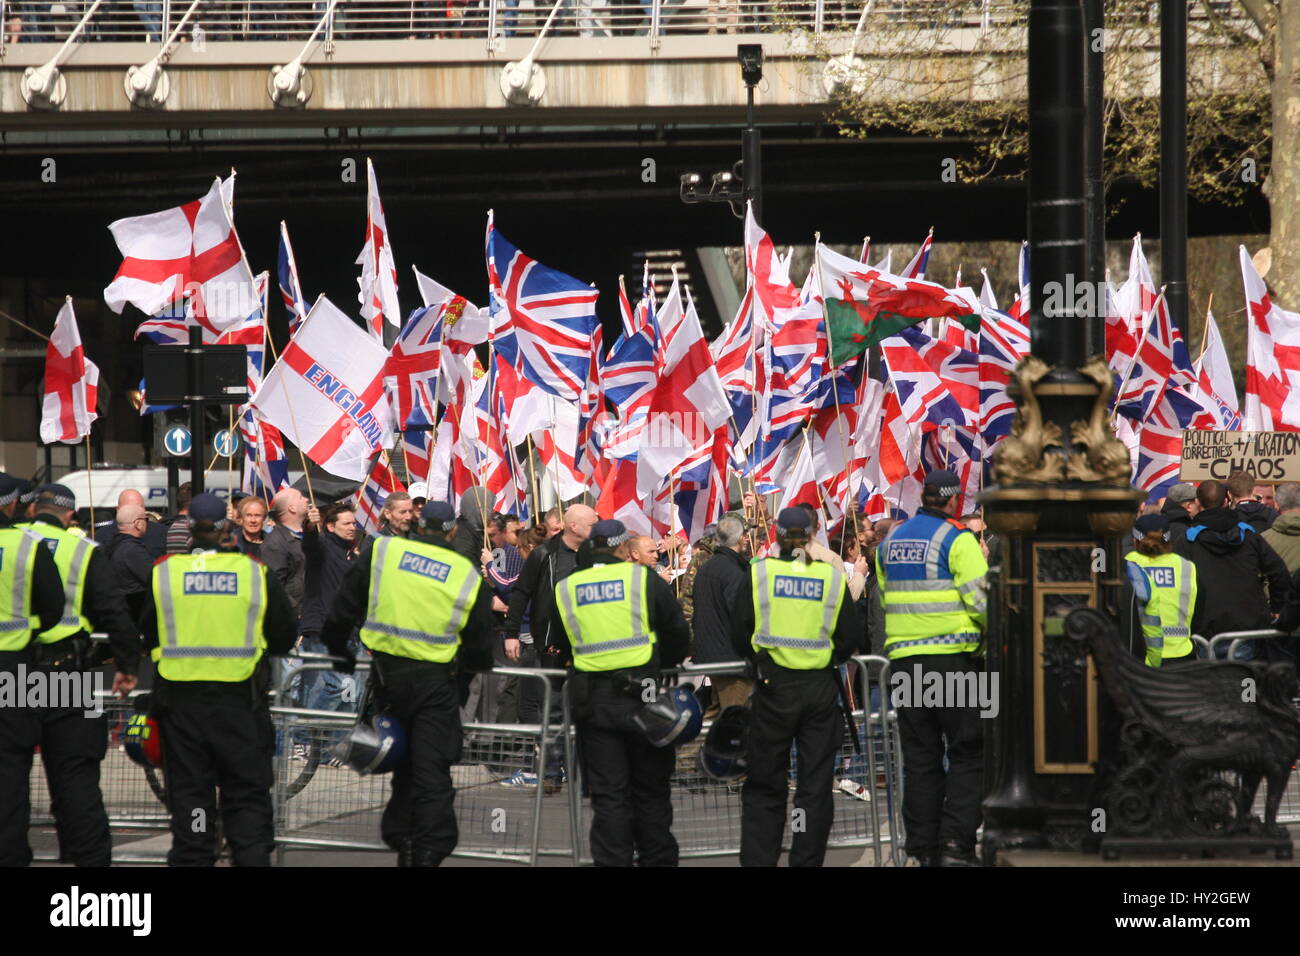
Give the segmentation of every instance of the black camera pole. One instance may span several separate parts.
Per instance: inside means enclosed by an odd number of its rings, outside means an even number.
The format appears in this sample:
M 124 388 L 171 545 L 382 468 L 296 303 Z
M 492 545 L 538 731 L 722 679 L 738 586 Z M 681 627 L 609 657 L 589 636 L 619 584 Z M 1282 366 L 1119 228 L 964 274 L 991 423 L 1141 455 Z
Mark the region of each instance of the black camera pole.
M 203 345 L 201 328 L 196 325 L 189 327 L 189 346 L 187 350 L 187 360 L 186 399 L 189 409 L 191 440 L 191 474 L 192 496 L 204 492 L 204 464 L 203 459 L 205 447 L 202 441 L 203 413 L 203 404 L 198 393 L 200 389 L 200 364 Z

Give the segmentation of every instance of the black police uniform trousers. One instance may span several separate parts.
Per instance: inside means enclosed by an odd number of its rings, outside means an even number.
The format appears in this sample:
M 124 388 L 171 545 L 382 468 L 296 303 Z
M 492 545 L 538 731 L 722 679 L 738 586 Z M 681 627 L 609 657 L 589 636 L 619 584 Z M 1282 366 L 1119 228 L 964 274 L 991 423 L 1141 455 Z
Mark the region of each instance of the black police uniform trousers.
M 748 767 L 742 793 L 742 821 L 740 861 L 742 866 L 777 866 L 786 822 L 791 824 L 790 866 L 822 866 L 833 817 L 834 758 L 843 739 L 844 726 L 836 674 L 832 669 L 797 671 L 763 661 L 750 704 L 752 713 L 746 756 Z M 791 744 L 797 745 L 797 782 L 794 800 L 795 813 L 787 815 L 788 780 Z
M 161 729 L 165 779 L 173 840 L 167 861 L 169 866 L 212 866 L 218 858 L 218 827 L 230 846 L 235 866 L 270 866 L 274 840 L 271 788 L 274 780 L 275 735 L 261 680 L 257 677 L 236 683 L 157 681 L 154 691 L 154 712 Z
M 641 706 L 640 685 L 634 682 L 623 690 L 619 679 L 590 672 L 590 691 L 587 715 L 576 724 L 593 816 L 590 832 L 591 853 L 595 866 L 677 866 L 679 849 L 671 830 L 673 816 L 670 785 L 676 757 L 674 747 L 654 748 L 630 722 Z
M 372 651 L 376 701 L 380 709 L 395 718 L 406 733 L 407 757 L 394 771 L 391 796 L 381 819 L 381 835 L 386 844 L 400 853 L 408 853 L 414 866 L 438 866 L 455 848 L 459 840 L 450 767 L 462 758 L 463 736 L 455 665 L 414 660 Z
M 949 844 L 963 853 L 973 853 L 980 817 L 983 777 L 983 730 L 978 707 L 961 708 L 900 706 L 896 708 L 903 760 L 904 783 L 902 812 L 906 831 L 906 853 L 919 857 L 939 853 Z M 949 673 L 977 674 L 983 670 L 982 660 L 970 653 L 907 656 L 893 661 L 892 673 L 914 675 L 919 664 L 921 677 L 934 672 L 942 678 Z M 943 768 L 946 754 L 949 769 Z
M 111 862 L 111 836 L 99 786 L 100 766 L 107 752 L 107 718 L 102 712 L 88 716 L 84 708 L 0 707 L 0 866 L 26 866 L 32 861 L 27 835 L 30 822 L 30 777 L 35 747 L 40 746 L 60 848 L 60 861 L 83 866 L 109 866 Z M 26 665 L 26 675 L 37 669 L 29 654 L 0 654 L 0 670 L 13 676 L 4 679 L 17 681 L 20 662 Z M 81 671 L 70 671 L 80 687 L 84 687 Z M 40 667 L 49 677 L 52 669 Z M 21 695 L 27 688 L 15 686 Z

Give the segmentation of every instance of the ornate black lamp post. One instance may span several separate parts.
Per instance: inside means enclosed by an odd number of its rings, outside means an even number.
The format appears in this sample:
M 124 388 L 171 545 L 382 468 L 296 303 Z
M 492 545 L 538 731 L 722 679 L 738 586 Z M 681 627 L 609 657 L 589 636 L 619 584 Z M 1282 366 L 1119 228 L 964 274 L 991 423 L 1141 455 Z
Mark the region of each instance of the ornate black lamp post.
M 1011 389 L 1021 409 L 1016 424 L 994 458 L 994 485 L 981 498 L 990 527 L 1006 539 L 1001 564 L 991 572 L 987 667 L 998 672 L 1004 697 L 987 741 L 984 855 L 989 863 L 1005 848 L 1078 847 L 1089 831 L 1094 795 L 1094 767 L 1100 752 L 1099 697 L 1092 666 L 1079 643 L 1064 636 L 1059 615 L 1073 606 L 1112 607 L 1117 603 L 1125 541 L 1143 493 L 1132 490 L 1128 452 L 1114 437 L 1106 414 L 1113 380 L 1103 358 L 1088 356 L 1089 345 L 1098 342 L 1105 301 L 1088 282 L 1085 182 L 1085 0 L 1032 0 L 1029 21 L 1029 106 L 1030 140 L 1029 219 L 1032 356 L 1019 365 Z

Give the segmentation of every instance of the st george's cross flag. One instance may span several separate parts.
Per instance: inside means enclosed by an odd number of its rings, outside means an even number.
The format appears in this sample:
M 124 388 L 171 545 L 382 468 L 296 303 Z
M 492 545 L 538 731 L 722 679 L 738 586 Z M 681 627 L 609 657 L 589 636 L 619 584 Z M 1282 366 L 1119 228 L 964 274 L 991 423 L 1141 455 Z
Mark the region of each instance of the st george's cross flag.
M 46 353 L 45 380 L 39 433 L 42 443 L 55 443 L 76 444 L 87 436 L 95 419 L 99 370 L 85 355 L 70 296 L 58 313 Z
M 375 451 L 393 444 L 394 417 L 383 384 L 388 355 L 383 347 L 322 295 L 249 402 L 263 419 L 273 424 L 310 458 L 331 474 L 359 481 L 365 480 Z
M 216 178 L 206 195 L 198 200 L 155 213 L 115 221 L 108 226 L 124 258 L 118 272 L 104 292 L 105 302 L 118 314 L 128 302 L 152 317 L 188 297 L 188 313 L 195 323 L 216 334 L 243 320 L 257 305 L 255 282 L 236 235 L 231 214 L 234 175 L 224 181 Z

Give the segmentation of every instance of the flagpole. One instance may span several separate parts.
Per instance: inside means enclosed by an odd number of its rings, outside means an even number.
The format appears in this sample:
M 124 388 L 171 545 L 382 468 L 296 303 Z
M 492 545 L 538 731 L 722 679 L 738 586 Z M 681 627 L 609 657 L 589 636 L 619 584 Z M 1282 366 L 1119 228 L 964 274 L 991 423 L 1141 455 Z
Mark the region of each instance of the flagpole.
M 541 515 L 542 511 L 539 490 L 537 483 L 533 456 L 534 452 L 534 444 L 530 432 L 526 438 L 530 491 L 531 489 L 534 508 L 534 523 L 538 523 L 537 519 Z
M 233 490 L 233 465 L 234 453 L 232 449 L 231 453 L 228 457 L 227 479 L 228 503 L 229 503 Z M 234 405 L 228 405 L 228 427 L 227 434 L 228 440 L 233 439 Z
M 848 498 L 851 494 L 852 480 L 851 476 L 852 454 L 845 432 L 838 394 L 836 378 L 838 368 L 834 360 L 833 344 L 830 321 L 826 311 L 826 296 L 821 258 L 819 254 L 820 242 L 820 231 L 815 236 L 814 254 L 817 267 L 818 289 L 822 297 L 822 309 L 827 339 L 827 360 L 830 367 L 830 384 L 836 412 L 836 422 L 845 456 L 845 478 L 846 494 L 845 509 L 851 513 L 855 537 L 860 535 L 856 506 L 851 507 Z
M 256 280 L 252 273 L 243 245 L 233 221 L 233 200 L 228 208 L 232 234 L 234 235 L 240 251 L 240 258 L 250 284 L 255 288 Z M 273 363 L 279 360 L 270 331 L 265 298 L 261 302 L 262 321 L 264 340 L 272 355 Z M 294 445 L 298 450 L 310 501 L 313 507 L 316 505 L 310 475 L 310 471 L 303 451 L 295 440 Z M 286 384 L 282 375 L 281 384 L 295 437 L 299 435 L 298 428 Z M 269 372 L 268 368 L 263 374 L 263 380 Z M 231 175 L 235 176 L 235 170 L 232 166 Z
M 50 341 L 50 337 L 40 332 L 18 319 L 0 309 L 0 316 L 10 321 L 44 340 L 48 343 Z
M 1211 290 L 1208 299 L 1201 346 L 1197 361 L 1200 362 L 1203 358 L 1207 344 L 1209 323 L 1212 312 L 1213 290 Z
M 90 513 L 90 528 L 89 537 L 93 542 L 95 534 L 94 528 L 95 524 L 94 517 L 94 498 L 91 478 L 93 471 L 91 440 L 90 430 L 89 427 L 86 436 L 87 464 L 87 481 L 88 501 Z
M 308 489 L 308 496 L 313 508 L 316 504 L 310 476 L 310 471 L 304 452 L 296 440 L 294 444 L 298 451 L 303 469 L 304 476 Z M 281 375 L 280 382 L 296 439 L 300 435 L 285 379 Z M 263 319 L 264 335 L 266 343 L 272 354 L 273 362 L 278 362 L 278 357 L 264 314 Z

